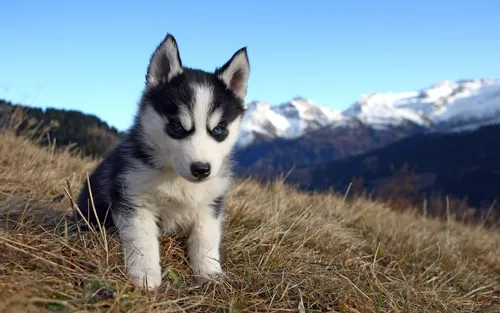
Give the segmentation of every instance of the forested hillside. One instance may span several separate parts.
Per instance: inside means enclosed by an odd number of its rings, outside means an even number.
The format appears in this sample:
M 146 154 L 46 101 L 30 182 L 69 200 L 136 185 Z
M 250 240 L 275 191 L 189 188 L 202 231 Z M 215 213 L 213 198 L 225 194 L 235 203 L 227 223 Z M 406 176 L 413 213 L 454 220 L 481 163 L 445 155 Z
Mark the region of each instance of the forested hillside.
M 0 99 L 0 128 L 15 128 L 18 133 L 29 134 L 32 138 L 36 138 L 43 144 L 47 144 L 55 139 L 57 146 L 66 146 L 73 145 L 79 149 L 86 156 L 103 156 L 113 147 L 119 142 L 120 134 L 116 128 L 110 126 L 105 122 L 93 115 L 87 114 L 74 110 L 66 110 L 51 108 L 44 110 L 39 108 L 27 107 Z

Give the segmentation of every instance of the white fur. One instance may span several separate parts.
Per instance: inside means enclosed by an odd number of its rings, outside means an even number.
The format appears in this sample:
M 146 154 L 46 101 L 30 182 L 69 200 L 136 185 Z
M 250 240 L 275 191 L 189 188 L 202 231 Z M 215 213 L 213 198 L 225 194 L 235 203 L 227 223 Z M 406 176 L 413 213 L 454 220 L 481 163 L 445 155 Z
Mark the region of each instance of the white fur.
M 222 273 L 219 251 L 220 247 L 221 227 L 221 218 L 215 218 L 209 210 L 204 210 L 196 217 L 188 242 L 188 251 L 189 257 L 194 274 L 198 276 L 202 279 L 218 275 Z
M 161 273 L 158 236 L 164 233 L 169 235 L 182 231 L 186 231 L 190 233 L 188 241 L 188 255 L 194 274 L 201 279 L 207 279 L 221 274 L 220 257 L 220 245 L 222 216 L 214 217 L 213 210 L 210 206 L 214 199 L 227 191 L 231 181 L 230 177 L 224 177 L 218 176 L 209 181 L 198 183 L 192 183 L 176 174 L 174 170 L 161 173 L 138 163 L 121 178 L 128 187 L 127 193 L 138 210 L 131 216 L 118 215 L 114 220 L 119 229 L 124 251 L 125 263 L 128 268 L 128 272 L 135 284 L 144 285 L 146 281 L 150 289 L 156 289 L 161 282 Z M 157 226 L 155 216 L 160 216 L 162 221 L 161 230 Z
M 211 129 L 220 122 L 221 112 L 217 110 L 209 115 L 209 105 L 212 101 L 213 91 L 209 86 L 193 85 L 194 96 L 192 125 L 196 130 L 191 136 L 183 140 L 176 140 L 166 135 L 163 126 L 168 122 L 150 106 L 146 106 L 141 115 L 140 121 L 143 129 L 143 138 L 155 151 L 155 164 L 166 166 L 166 170 L 161 171 L 145 166 L 137 160 L 121 178 L 128 189 L 124 192 L 139 210 L 130 216 L 117 215 L 114 220 L 119 227 L 129 273 L 134 283 L 143 285 L 146 281 L 150 289 L 157 288 L 161 282 L 161 274 L 158 236 L 163 233 L 171 234 L 181 231 L 188 231 L 190 235 L 188 241 L 188 253 L 193 272 L 201 279 L 206 279 L 222 273 L 219 256 L 221 232 L 221 217 L 216 218 L 210 206 L 216 198 L 222 195 L 228 190 L 231 180 L 224 166 L 239 133 L 240 117 L 228 125 L 229 135 L 224 141 L 218 142 L 209 136 L 207 126 Z M 202 181 L 195 183 L 189 167 L 192 162 L 208 162 L 211 166 L 211 175 Z M 161 231 L 157 226 L 155 216 L 159 216 L 163 222 Z
M 123 217 L 120 215 L 115 216 L 115 222 L 120 231 L 120 236 L 123 248 L 125 265 L 128 269 L 128 273 L 134 284 L 152 289 L 157 288 L 161 282 L 161 271 L 158 239 L 159 233 L 156 224 L 156 219 L 152 212 L 146 208 L 140 208 L 131 216 Z
M 194 126 L 194 132 L 181 140 L 172 138 L 164 131 L 169 119 L 157 113 L 150 103 L 143 103 L 138 120 L 141 138 L 152 151 L 154 166 L 149 166 L 131 157 L 126 160 L 133 162 L 117 178 L 119 182 L 123 182 L 124 194 L 134 208 L 121 210 L 115 209 L 112 218 L 120 233 L 128 273 L 135 284 L 142 285 L 147 284 L 148 289 L 155 289 L 162 283 L 158 236 L 162 234 L 173 234 L 180 231 L 188 232 L 188 255 L 194 274 L 203 280 L 222 274 L 220 259 L 220 247 L 222 214 L 217 215 L 211 206 L 215 200 L 225 194 L 230 186 L 231 180 L 228 164 L 228 157 L 239 135 L 241 116 L 227 126 L 229 134 L 222 142 L 218 142 L 207 132 L 218 125 L 222 117 L 221 110 L 210 111 L 215 92 L 210 85 L 191 84 L 194 102 L 190 104 L 191 112 L 181 111 L 179 117 L 184 128 L 190 131 Z M 175 41 L 168 36 L 153 55 L 148 74 L 148 85 L 153 85 L 164 79 L 170 79 L 183 72 Z M 245 97 L 249 68 L 246 52 L 242 52 L 235 55 L 225 71 L 218 76 L 228 84 L 238 71 L 243 75 L 238 90 L 233 90 L 238 97 Z M 200 181 L 193 177 L 190 169 L 192 162 L 208 162 L 211 167 L 210 176 Z M 163 70 L 157 67 L 166 63 L 157 58 L 164 56 L 169 59 L 168 77 L 160 77 Z M 131 141 L 125 144 L 130 146 L 135 144 Z
M 222 112 L 220 109 L 216 109 L 211 115 L 209 118 L 208 124 L 208 128 L 210 129 L 214 129 L 219 123 L 221 120 L 222 116 Z
M 211 116 L 209 113 L 209 105 L 212 101 L 213 91 L 210 86 L 200 85 L 194 85 L 193 88 L 195 103 L 193 103 L 193 122 L 195 128 L 195 132 L 185 140 L 177 140 L 165 135 L 164 129 L 165 125 L 168 121 L 160 116 L 151 106 L 146 107 L 141 116 L 141 123 L 144 131 L 143 138 L 147 144 L 157 150 L 155 164 L 172 166 L 178 174 L 188 180 L 193 181 L 198 180 L 191 173 L 190 167 L 193 162 L 206 162 L 210 164 L 211 168 L 211 174 L 204 180 L 208 180 L 217 176 L 227 156 L 231 151 L 236 141 L 239 134 L 240 124 L 241 118 L 238 118 L 228 126 L 229 135 L 223 142 L 218 142 L 211 138 L 207 131 L 207 125 L 210 126 L 213 121 L 220 120 L 220 112 L 216 110 Z
M 182 106 L 181 109 L 180 116 L 180 120 L 183 127 L 187 130 L 191 130 L 193 126 L 193 122 L 190 113 L 185 106 Z

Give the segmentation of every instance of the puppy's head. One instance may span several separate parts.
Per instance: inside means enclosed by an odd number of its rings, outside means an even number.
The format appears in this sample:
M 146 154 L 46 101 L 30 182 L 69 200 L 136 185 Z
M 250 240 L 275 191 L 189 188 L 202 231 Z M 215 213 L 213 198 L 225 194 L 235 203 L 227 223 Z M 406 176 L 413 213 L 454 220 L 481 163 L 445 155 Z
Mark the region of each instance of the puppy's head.
M 203 181 L 217 176 L 224 167 L 238 137 L 241 119 L 244 113 L 244 99 L 246 95 L 250 68 L 246 48 L 240 49 L 221 67 L 209 72 L 183 67 L 176 41 L 169 33 L 152 55 L 146 77 L 146 88 L 143 95 L 139 122 L 146 142 L 153 152 L 154 162 L 163 167 L 173 167 L 178 174 L 190 181 Z

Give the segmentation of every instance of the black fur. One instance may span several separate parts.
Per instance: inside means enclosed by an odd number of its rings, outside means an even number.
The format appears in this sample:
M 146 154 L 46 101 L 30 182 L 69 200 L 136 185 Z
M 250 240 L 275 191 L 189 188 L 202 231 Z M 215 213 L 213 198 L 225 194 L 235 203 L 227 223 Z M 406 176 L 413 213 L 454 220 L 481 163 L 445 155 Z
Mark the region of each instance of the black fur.
M 230 65 L 235 58 L 235 57 L 241 53 L 244 53 L 244 55 L 248 63 L 248 60 L 247 47 L 243 47 L 233 54 L 233 55 L 230 60 L 225 63 L 222 67 L 216 69 L 215 74 L 217 75 L 224 72 L 224 71 L 228 69 Z
M 179 122 L 179 115 L 181 106 L 186 106 L 188 112 L 192 112 L 193 94 L 191 84 L 212 86 L 214 99 L 210 106 L 210 113 L 217 109 L 222 109 L 222 117 L 219 125 L 223 128 L 244 113 L 243 99 L 240 98 L 216 75 L 229 66 L 230 60 L 221 68 L 212 73 L 194 69 L 183 67 L 177 50 L 178 61 L 183 71 L 169 81 L 167 78 L 169 73 L 171 60 L 164 54 L 160 53 L 155 57 L 156 52 L 161 51 L 160 44 L 153 55 L 150 62 L 155 62 L 155 67 L 148 66 L 146 81 L 151 74 L 155 79 L 155 83 L 146 85 L 134 123 L 120 143 L 96 169 L 90 176 L 91 191 L 85 181 L 77 201 L 77 205 L 91 225 L 96 225 L 98 220 L 109 229 L 115 229 L 111 214 L 119 209 L 119 213 L 133 214 L 134 208 L 124 191 L 128 189 L 121 177 L 131 167 L 134 160 L 139 160 L 147 166 L 159 170 L 163 170 L 154 161 L 155 151 L 143 140 L 140 119 L 141 113 L 148 107 L 153 107 L 156 112 L 166 118 L 165 132 L 172 137 L 176 136 L 169 127 L 170 122 Z M 217 217 L 221 214 L 223 207 L 223 197 L 219 197 L 212 204 L 213 213 Z M 224 140 L 227 134 L 216 135 L 211 134 L 214 139 L 220 141 Z M 186 130 L 186 134 L 179 136 L 179 140 L 188 136 L 195 130 Z M 90 192 L 94 201 L 96 216 L 90 202 Z M 170 39 L 177 46 L 174 38 L 168 35 L 162 43 Z M 74 216 L 77 221 L 82 219 L 77 212 Z M 230 59 L 233 59 L 240 50 Z M 205 130 L 209 133 L 213 130 Z
M 120 175 L 124 173 L 125 169 L 129 166 L 130 160 L 124 157 L 128 153 L 123 145 L 118 145 L 110 154 L 95 170 L 89 177 L 90 187 L 89 190 L 87 180 L 84 181 L 81 192 L 77 201 L 77 205 L 87 221 L 93 226 L 97 226 L 98 221 L 109 229 L 113 229 L 114 225 L 111 215 L 114 210 L 129 211 L 133 208 L 131 204 L 124 193 L 125 188 L 122 186 L 123 182 L 118 179 Z M 75 213 L 75 218 L 80 224 L 84 224 L 79 213 Z M 93 208 L 90 197 L 90 193 L 92 193 L 92 197 L 94 204 Z M 94 206 L 97 216 L 94 212 Z
M 237 97 L 225 84 L 225 83 L 214 74 L 195 69 L 183 68 L 183 73 L 174 77 L 168 82 L 163 81 L 157 85 L 147 89 L 143 95 L 144 101 L 141 108 L 142 110 L 148 105 L 152 105 L 157 113 L 164 116 L 170 121 L 179 122 L 179 114 L 182 106 L 187 107 L 188 111 L 192 111 L 193 95 L 193 91 L 189 83 L 202 84 L 211 86 L 214 90 L 214 100 L 210 108 L 210 113 L 217 109 L 221 109 L 223 113 L 221 123 L 229 124 L 235 120 L 236 118 L 244 113 L 243 100 Z M 190 129 L 189 133 L 194 132 L 194 129 Z
M 157 169 L 162 169 L 154 164 L 154 153 L 153 149 L 145 143 L 141 137 L 141 132 L 142 132 L 140 124 L 137 116 L 137 120 L 131 128 L 129 132 L 129 137 L 131 153 L 132 157 L 139 160 L 144 164 L 152 168 Z
M 224 197 L 225 196 L 221 196 L 217 198 L 216 198 L 211 205 L 211 209 L 212 207 L 214 217 L 218 218 L 223 211 Z

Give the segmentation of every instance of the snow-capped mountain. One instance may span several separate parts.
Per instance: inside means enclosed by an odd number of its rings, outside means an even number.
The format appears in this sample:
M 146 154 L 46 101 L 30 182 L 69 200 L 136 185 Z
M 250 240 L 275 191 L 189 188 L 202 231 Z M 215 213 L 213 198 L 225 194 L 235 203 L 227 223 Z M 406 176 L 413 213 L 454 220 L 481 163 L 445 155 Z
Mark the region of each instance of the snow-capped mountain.
M 477 80 L 442 81 L 428 88 L 417 91 L 394 93 L 371 93 L 363 95 L 353 104 L 343 112 L 324 107 L 313 101 L 297 97 L 290 102 L 274 106 L 263 102 L 251 102 L 247 104 L 248 108 L 242 124 L 242 133 L 238 143 L 238 147 L 245 147 L 260 139 L 289 138 L 296 138 L 310 131 L 329 125 L 333 127 L 344 127 L 358 124 L 352 123 L 354 119 L 374 129 L 385 129 L 406 124 L 414 124 L 432 131 L 457 131 L 475 128 L 482 125 L 500 122 L 500 80 L 486 79 Z
M 241 125 L 241 134 L 237 145 L 240 147 L 246 146 L 260 138 L 264 139 L 285 138 L 295 138 L 313 130 L 318 129 L 342 118 L 341 112 L 321 106 L 314 101 L 301 98 L 295 98 L 289 102 L 274 106 L 268 103 L 255 101 L 247 104 L 247 111 Z
M 423 127 L 431 127 L 440 124 L 461 121 L 465 123 L 468 119 L 487 118 L 500 113 L 500 81 L 490 80 L 476 80 L 452 81 L 446 80 L 439 83 L 429 88 L 420 91 L 396 93 L 374 93 L 361 96 L 359 100 L 342 113 L 346 116 L 354 116 L 367 124 L 371 125 L 375 128 L 398 125 L 403 122 L 412 122 Z

